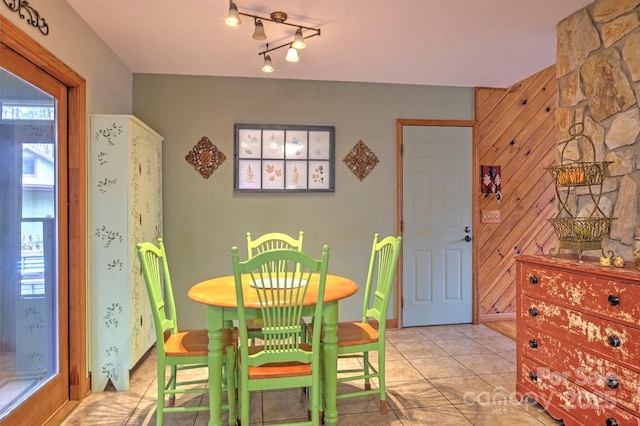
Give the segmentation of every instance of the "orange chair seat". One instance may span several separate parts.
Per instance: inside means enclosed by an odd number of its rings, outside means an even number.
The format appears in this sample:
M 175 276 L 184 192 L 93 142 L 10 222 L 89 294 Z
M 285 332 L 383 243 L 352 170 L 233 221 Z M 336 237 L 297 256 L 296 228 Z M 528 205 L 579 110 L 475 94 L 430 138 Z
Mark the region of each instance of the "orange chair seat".
M 356 322 L 339 322 L 337 332 L 338 340 L 338 347 L 359 345 L 364 344 L 377 342 L 379 338 L 379 332 L 368 323 Z
M 379 332 L 369 324 L 365 324 L 360 322 L 339 322 L 337 333 L 338 341 L 337 346 L 340 347 L 352 346 L 377 342 L 379 338 Z M 309 325 L 309 332 L 313 333 L 313 325 Z M 323 339 L 324 337 L 324 330 L 323 332 Z
M 279 363 L 271 363 L 260 366 L 249 367 L 249 379 L 266 379 L 292 377 L 312 375 L 311 364 L 304 364 L 296 362 L 281 362 Z M 254 346 L 249 348 L 250 354 L 254 354 L 263 350 L 264 346 Z M 311 351 L 311 346 L 307 344 L 301 344 L 300 347 L 305 350 Z M 238 365 L 241 366 L 242 360 L 241 357 L 238 361 Z
M 208 333 L 206 329 L 199 330 L 194 330 L 182 331 L 176 334 L 170 335 L 165 340 L 165 347 L 167 356 L 208 356 Z M 226 346 L 237 346 L 238 338 L 237 330 L 223 329 L 222 337 L 223 349 L 223 353 L 226 353 Z

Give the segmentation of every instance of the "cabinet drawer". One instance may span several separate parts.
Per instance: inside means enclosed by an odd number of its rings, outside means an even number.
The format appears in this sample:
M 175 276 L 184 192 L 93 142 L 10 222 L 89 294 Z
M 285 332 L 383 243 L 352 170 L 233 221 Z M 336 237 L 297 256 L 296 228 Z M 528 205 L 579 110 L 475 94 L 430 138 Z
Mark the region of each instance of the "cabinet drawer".
M 551 269 L 533 265 L 523 264 L 520 270 L 521 275 L 519 279 L 522 292 L 537 298 L 547 299 L 564 306 L 577 308 L 596 315 L 610 318 L 640 328 L 640 286 L 607 279 L 586 274 Z
M 574 419 L 583 425 L 595 426 L 600 425 L 605 426 L 615 424 L 619 426 L 640 426 L 640 418 L 639 418 L 573 383 L 543 365 L 524 357 L 521 361 L 517 380 L 524 384 L 525 393 L 536 401 L 554 416 L 566 413 L 572 418 L 565 418 L 565 424 L 570 425 Z
M 631 369 L 637 369 L 640 356 L 640 329 L 634 328 L 604 320 L 590 315 L 544 301 L 521 295 L 521 308 L 519 312 L 519 319 L 522 325 L 536 329 L 545 333 L 573 343 L 587 349 L 618 362 Z
M 568 342 L 550 337 L 548 334 L 525 327 L 518 329 L 518 345 L 519 353 L 544 365 L 553 366 L 553 369 L 565 378 L 603 398 L 611 401 L 615 404 L 626 408 L 640 415 L 640 374 L 585 350 Z

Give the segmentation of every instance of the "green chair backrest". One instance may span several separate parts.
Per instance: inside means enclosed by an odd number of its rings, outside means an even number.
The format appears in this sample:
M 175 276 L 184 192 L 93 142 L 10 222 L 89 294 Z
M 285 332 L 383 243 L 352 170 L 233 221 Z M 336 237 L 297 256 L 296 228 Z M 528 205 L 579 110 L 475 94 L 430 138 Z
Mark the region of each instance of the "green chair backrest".
M 250 259 L 261 252 L 279 249 L 289 249 L 302 251 L 303 241 L 303 231 L 299 232 L 298 240 L 286 234 L 277 232 L 264 234 L 253 240 L 250 232 L 247 232 L 247 244 L 248 254 L 247 258 Z
M 302 251 L 303 241 L 303 231 L 300 231 L 297 240 L 287 234 L 276 232 L 264 234 L 254 240 L 252 240 L 250 232 L 247 232 L 247 244 L 248 254 L 247 259 L 250 259 L 257 254 L 267 251 L 282 249 L 288 249 Z
M 329 247 L 325 245 L 321 259 L 316 259 L 303 252 L 289 249 L 279 249 L 262 252 L 243 262 L 239 260 L 237 247 L 232 247 L 232 259 L 236 288 L 240 337 L 240 342 L 249 340 L 244 303 L 244 296 L 241 278 L 243 274 L 248 274 L 252 284 L 246 291 L 253 292 L 259 301 L 263 328 L 264 350 L 250 356 L 248 345 L 241 345 L 241 359 L 252 367 L 270 363 L 295 361 L 309 364 L 320 354 L 319 349 L 312 352 L 301 347 L 301 340 L 303 304 L 311 277 L 317 275 L 319 280 L 318 294 L 314 312 L 314 321 L 322 322 L 325 284 L 329 257 Z M 319 348 L 321 335 L 314 332 L 311 343 L 315 348 Z
M 371 317 L 378 321 L 380 334 L 384 336 L 384 331 L 386 327 L 386 319 L 390 296 L 391 291 L 395 280 L 397 265 L 402 241 L 402 237 L 388 236 L 379 241 L 379 234 L 375 233 L 365 289 L 362 322 L 367 322 Z
M 164 352 L 164 348 L 165 334 L 174 334 L 178 332 L 178 328 L 176 310 L 168 264 L 162 238 L 158 238 L 158 247 L 150 242 L 137 243 L 136 245 L 149 298 L 151 304 L 156 334 L 158 351 Z

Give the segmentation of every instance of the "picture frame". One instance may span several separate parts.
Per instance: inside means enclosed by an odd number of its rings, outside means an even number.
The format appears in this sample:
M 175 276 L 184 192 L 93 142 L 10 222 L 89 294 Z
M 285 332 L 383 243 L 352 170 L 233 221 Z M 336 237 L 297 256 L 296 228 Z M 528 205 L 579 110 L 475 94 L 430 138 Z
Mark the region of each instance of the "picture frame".
M 282 125 L 237 123 L 234 126 L 234 192 L 334 192 L 335 146 L 335 126 Z

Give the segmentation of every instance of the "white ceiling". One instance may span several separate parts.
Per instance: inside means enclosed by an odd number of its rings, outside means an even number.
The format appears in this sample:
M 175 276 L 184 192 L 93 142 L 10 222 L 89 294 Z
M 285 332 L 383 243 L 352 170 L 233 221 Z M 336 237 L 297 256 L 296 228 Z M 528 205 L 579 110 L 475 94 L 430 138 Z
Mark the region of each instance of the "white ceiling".
M 261 73 L 262 58 L 257 53 L 265 49 L 265 42 L 252 40 L 253 20 L 243 16 L 243 25 L 234 29 L 224 23 L 229 5 L 228 0 L 108 0 L 66 0 L 134 73 L 145 73 L 250 77 L 288 79 L 398 83 L 427 85 L 507 87 L 555 63 L 556 41 L 556 26 L 559 21 L 592 2 L 592 0 L 393 0 L 236 0 L 237 7 L 242 12 L 265 16 L 276 10 L 287 12 L 289 22 L 321 29 L 322 36 L 309 38 L 297 64 L 284 61 L 286 47 L 270 53 L 277 71 L 270 74 Z M 265 28 L 271 47 L 290 42 L 296 28 L 265 22 Z

